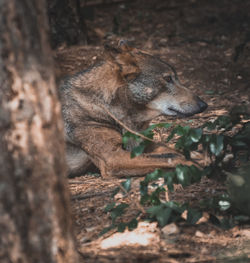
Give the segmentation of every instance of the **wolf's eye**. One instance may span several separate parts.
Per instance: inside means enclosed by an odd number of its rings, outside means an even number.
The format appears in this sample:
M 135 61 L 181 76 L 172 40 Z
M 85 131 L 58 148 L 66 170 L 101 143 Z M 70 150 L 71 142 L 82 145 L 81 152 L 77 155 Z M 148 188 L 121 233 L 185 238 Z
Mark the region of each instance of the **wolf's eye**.
M 173 80 L 171 75 L 168 75 L 163 77 L 165 81 L 169 83 L 173 83 Z

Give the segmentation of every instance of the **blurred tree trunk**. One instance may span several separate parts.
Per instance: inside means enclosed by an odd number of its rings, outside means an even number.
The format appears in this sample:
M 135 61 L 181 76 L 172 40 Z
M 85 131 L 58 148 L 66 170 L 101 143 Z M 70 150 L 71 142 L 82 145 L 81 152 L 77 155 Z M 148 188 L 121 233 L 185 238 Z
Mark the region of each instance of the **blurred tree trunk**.
M 68 45 L 72 45 L 81 43 L 82 44 L 87 44 L 87 31 L 82 8 L 81 7 L 80 0 L 47 0 L 47 6 L 50 28 L 50 37 L 52 48 L 55 48 L 61 44 L 65 43 Z
M 57 97 L 53 73 L 50 48 L 48 44 L 48 29 L 45 11 L 45 0 L 0 0 L 0 7 L 0 139 L 0 262 L 24 263 L 57 262 L 78 263 L 78 255 L 75 249 L 75 244 L 72 234 L 72 228 L 69 205 L 69 195 L 66 185 L 63 137 L 62 133 L 63 127 L 60 114 L 60 107 Z

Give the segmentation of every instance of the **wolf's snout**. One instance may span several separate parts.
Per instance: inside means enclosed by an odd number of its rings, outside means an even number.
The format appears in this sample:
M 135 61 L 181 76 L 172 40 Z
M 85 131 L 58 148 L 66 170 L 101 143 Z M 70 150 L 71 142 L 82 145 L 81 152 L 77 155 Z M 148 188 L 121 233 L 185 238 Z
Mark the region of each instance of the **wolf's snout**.
M 187 100 L 187 99 L 180 103 L 177 102 L 179 101 L 174 101 L 173 99 L 170 103 L 168 100 L 168 109 L 167 107 L 168 112 L 164 111 L 166 115 L 171 115 L 184 116 L 186 117 L 203 112 L 208 106 L 207 103 L 206 103 L 197 96 L 192 96 L 191 99 Z M 169 113 L 170 110 L 170 114 Z
M 208 107 L 207 103 L 206 103 L 198 97 L 197 96 L 197 101 L 199 108 L 199 112 L 197 113 L 204 112 L 202 111 L 206 110 L 207 106 Z

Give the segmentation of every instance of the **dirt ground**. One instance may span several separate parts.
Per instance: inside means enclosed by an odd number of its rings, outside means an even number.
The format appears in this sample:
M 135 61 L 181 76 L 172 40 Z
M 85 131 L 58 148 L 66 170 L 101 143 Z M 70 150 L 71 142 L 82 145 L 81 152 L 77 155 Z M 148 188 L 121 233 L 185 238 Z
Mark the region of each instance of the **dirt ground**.
M 95 14 L 93 21 L 87 20 L 90 42 L 90 46 L 80 46 L 67 48 L 63 47 L 59 48 L 55 56 L 57 65 L 57 72 L 58 78 L 85 68 L 101 60 L 103 56 L 102 49 L 103 41 L 121 38 L 129 39 L 133 45 L 160 57 L 175 67 L 177 71 L 181 82 L 193 90 L 209 104 L 207 111 L 189 119 L 189 125 L 199 126 L 203 123 L 229 111 L 235 105 L 250 104 L 250 1 L 224 0 L 192 0 L 144 1 L 125 1 L 118 4 L 98 6 L 94 8 Z M 250 225 L 237 226 L 229 230 L 223 230 L 211 224 L 206 220 L 194 226 L 187 225 L 183 223 L 173 224 L 164 232 L 154 224 L 141 225 L 139 229 L 151 233 L 151 240 L 148 245 L 130 245 L 126 242 L 112 246 L 105 246 L 104 239 L 116 237 L 112 231 L 99 239 L 98 235 L 103 228 L 110 225 L 111 221 L 107 214 L 102 210 L 111 201 L 110 194 L 121 180 L 113 178 L 105 180 L 95 175 L 83 175 L 83 176 L 69 180 L 76 233 L 79 250 L 86 262 L 250 262 Z M 188 201 L 195 204 L 204 198 L 211 198 L 225 191 L 225 185 L 217 181 L 205 179 L 200 183 L 184 189 L 179 189 L 174 193 L 170 195 L 171 200 L 182 201 Z M 130 199 L 123 199 L 118 196 L 116 201 L 133 203 L 140 196 L 136 188 L 141 178 L 133 178 L 133 188 Z M 182 119 L 179 123 L 184 123 L 188 120 Z M 132 211 L 129 216 L 134 216 Z M 170 121 L 166 118 L 161 120 Z

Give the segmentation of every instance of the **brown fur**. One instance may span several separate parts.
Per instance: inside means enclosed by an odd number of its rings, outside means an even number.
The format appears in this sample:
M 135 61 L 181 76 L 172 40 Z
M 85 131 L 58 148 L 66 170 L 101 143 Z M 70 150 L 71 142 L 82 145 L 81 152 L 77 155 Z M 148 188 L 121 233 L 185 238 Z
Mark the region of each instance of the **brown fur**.
M 149 153 L 145 153 L 138 157 L 131 159 L 129 152 L 122 148 L 122 131 L 124 127 L 121 123 L 130 128 L 138 131 L 155 117 L 161 115 L 188 116 L 202 111 L 208 106 L 190 91 L 179 83 L 175 70 L 168 64 L 152 56 L 134 48 L 129 47 L 125 42 L 121 42 L 117 47 L 106 46 L 106 61 L 87 70 L 76 74 L 64 80 L 60 87 L 60 92 L 67 144 L 67 158 L 69 169 L 69 174 L 76 175 L 85 172 L 92 162 L 101 172 L 102 176 L 121 176 L 142 175 L 152 171 L 156 168 L 171 168 L 180 163 L 191 163 L 184 160 L 183 156 L 170 149 L 161 147 Z

